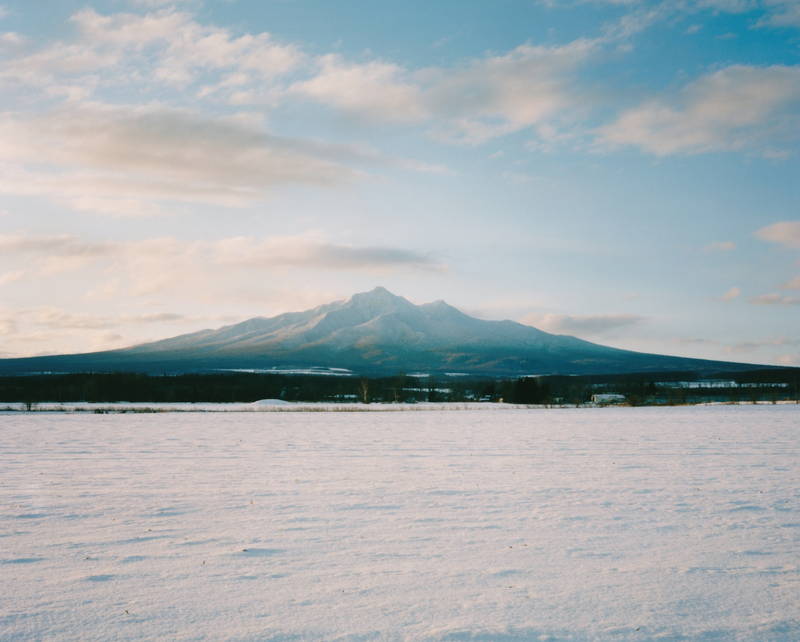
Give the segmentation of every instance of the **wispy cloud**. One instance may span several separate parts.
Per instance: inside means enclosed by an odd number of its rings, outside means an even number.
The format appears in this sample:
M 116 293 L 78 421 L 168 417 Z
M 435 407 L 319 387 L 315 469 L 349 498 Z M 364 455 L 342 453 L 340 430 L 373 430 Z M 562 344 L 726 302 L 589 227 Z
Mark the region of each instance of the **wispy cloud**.
M 322 185 L 340 183 L 358 175 L 340 159 L 352 160 L 361 154 L 355 149 L 269 135 L 258 122 L 240 118 L 212 118 L 192 111 L 155 106 L 113 106 L 91 103 L 63 107 L 53 112 L 33 115 L 0 114 L 0 161 L 8 164 L 4 179 L 0 179 L 0 192 L 47 195 L 77 209 L 130 215 L 154 213 L 153 202 L 158 200 L 240 206 L 259 200 L 275 185 L 298 183 Z M 26 163 L 23 171 L 12 164 Z
M 71 235 L 37 236 L 18 234 L 0 236 L 0 250 L 5 258 L 25 257 L 28 278 L 40 278 L 90 268 L 102 278 L 106 275 L 114 275 L 104 286 L 97 285 L 93 294 L 113 296 L 125 290 L 136 296 L 145 296 L 160 292 L 184 289 L 211 287 L 212 283 L 224 289 L 229 281 L 234 283 L 242 270 L 254 271 L 299 269 L 380 272 L 411 271 L 442 272 L 447 267 L 439 258 L 421 252 L 393 246 L 364 246 L 333 243 L 314 236 L 230 237 L 212 241 L 190 241 L 168 237 L 131 241 L 87 242 Z
M 505 54 L 476 59 L 452 68 L 428 68 L 412 72 L 395 64 L 376 61 L 352 63 L 337 55 L 325 55 L 318 59 L 319 71 L 309 79 L 296 82 L 287 91 L 287 95 L 300 95 L 331 107 L 376 121 L 427 122 L 434 137 L 451 142 L 480 143 L 499 136 L 549 122 L 575 106 L 579 99 L 574 79 L 576 69 L 588 60 L 598 46 L 598 41 L 578 40 L 561 46 L 521 45 Z
M 777 66 L 763 67 L 735 65 L 704 76 L 688 84 L 675 97 L 651 100 L 622 113 L 616 121 L 597 130 L 599 144 L 607 146 L 631 145 L 656 155 L 689 154 L 720 151 L 749 150 L 768 155 L 798 136 L 800 120 L 800 66 Z
M 15 270 L 2 273 L 0 273 L 0 286 L 1 286 L 21 280 L 26 274 L 26 272 L 22 270 Z
M 4 32 L 0 34 L 0 52 L 7 54 L 20 49 L 28 42 L 26 38 L 20 34 L 15 32 Z
M 800 249 L 800 221 L 781 221 L 767 226 L 760 229 L 756 232 L 756 236 L 763 240 L 778 244 L 791 249 Z
M 741 295 L 741 291 L 739 287 L 733 286 L 719 298 L 723 301 L 731 301 L 737 298 Z
M 263 116 L 212 116 L 206 104 L 189 109 L 168 106 L 162 100 L 165 85 L 184 92 L 190 87 L 199 94 L 211 85 L 237 87 L 237 78 L 248 87 L 268 87 L 277 78 L 293 70 L 305 59 L 295 45 L 276 42 L 269 33 L 246 34 L 198 23 L 191 14 L 171 6 L 146 13 L 102 14 L 88 7 L 71 15 L 73 38 L 28 45 L 16 34 L 2 34 L 2 45 L 8 57 L 0 65 L 0 86 L 41 92 L 40 105 L 49 109 L 8 109 L 0 114 L 0 192 L 45 196 L 76 210 L 120 215 L 158 215 L 170 210 L 165 202 L 242 206 L 261 200 L 273 187 L 291 183 L 337 185 L 360 174 L 348 165 L 368 159 L 346 146 L 271 135 L 263 125 Z M 124 87 L 142 95 L 142 103 L 133 106 L 99 100 L 97 95 Z
M 108 254 L 114 251 L 120 246 L 116 243 L 84 241 L 72 235 L 44 235 L 34 236 L 23 234 L 2 234 L 0 238 L 0 249 L 6 255 L 14 253 L 25 253 L 55 255 L 68 257 L 77 256 L 90 256 L 94 257 Z
M 781 286 L 783 289 L 794 290 L 800 290 L 800 275 L 798 275 Z
M 330 103 L 335 109 L 382 120 L 408 121 L 426 117 L 429 108 L 405 70 L 388 62 L 350 63 L 333 54 L 312 59 L 293 44 L 276 42 L 269 33 L 244 34 L 200 23 L 189 13 L 170 7 L 146 13 L 102 14 L 88 7 L 71 15 L 75 38 L 19 48 L 0 67 L 0 84 L 42 92 L 40 110 L 10 109 L 0 113 L 0 192 L 47 197 L 74 210 L 126 216 L 152 216 L 174 211 L 176 204 L 204 204 L 228 207 L 248 206 L 265 198 L 275 187 L 290 184 L 333 186 L 365 176 L 365 168 L 396 169 L 443 174 L 452 172 L 441 164 L 391 157 L 362 146 L 274 135 L 265 127 L 264 107 L 299 98 Z M 121 104 L 104 96 L 124 87 L 142 95 L 140 104 Z M 165 85 L 185 96 L 193 94 L 192 108 L 169 106 L 165 101 Z M 254 107 L 256 112 L 231 114 L 230 104 Z M 18 44 L 16 33 L 1 36 L 13 40 Z
M 683 0 L 677 1 L 654 2 L 650 12 L 656 11 L 659 17 L 663 19 L 673 18 L 677 15 L 686 14 L 692 15 L 707 11 L 736 14 L 752 13 L 758 17 L 752 25 L 757 28 L 772 27 L 800 27 L 800 5 L 794 0 Z M 638 15 L 649 4 L 642 0 L 575 0 L 571 1 L 545 0 L 541 4 L 558 7 L 581 4 L 606 4 L 633 8 L 631 15 Z
M 9 283 L 19 280 L 24 276 L 32 277 L 37 274 L 50 276 L 79 269 L 101 257 L 108 257 L 118 248 L 117 244 L 82 241 L 71 235 L 32 236 L 16 234 L 0 236 L 0 249 L 4 256 L 25 255 L 33 258 L 34 263 L 29 263 L 28 272 L 13 271 L 9 274 L 17 277 L 9 278 L 5 283 Z M 36 269 L 30 269 L 35 265 Z
M 207 70 L 220 71 L 239 71 L 269 78 L 286 73 L 300 63 L 303 55 L 295 46 L 275 43 L 268 33 L 235 35 L 227 29 L 199 24 L 189 14 L 169 9 L 143 15 L 129 13 L 102 15 L 91 9 L 85 9 L 73 15 L 72 20 L 80 31 L 84 42 L 93 47 L 105 47 L 117 52 L 140 51 L 149 46 L 159 47 L 154 77 L 170 84 L 185 85 L 196 80 L 199 72 Z
M 600 335 L 642 324 L 646 321 L 645 317 L 629 314 L 601 315 L 575 315 L 547 314 L 539 319 L 537 326 L 549 332 L 583 335 Z
M 296 237 L 282 237 L 259 240 L 243 237 L 225 239 L 216 243 L 213 250 L 215 260 L 223 264 L 250 267 L 303 267 L 312 268 L 380 271 L 404 268 L 430 270 L 443 270 L 443 264 L 432 256 L 405 249 L 393 247 L 362 247 L 330 243 L 300 236 Z
M 133 5 L 149 8 L 155 8 L 167 6 L 174 6 L 182 4 L 197 3 L 199 0 L 132 0 Z
M 139 342 L 151 333 L 159 334 L 196 329 L 200 327 L 216 327 L 222 324 L 240 321 L 242 317 L 227 315 L 193 315 L 166 311 L 141 314 L 98 314 L 76 313 L 52 305 L 18 309 L 12 313 L 0 310 L 0 335 L 17 348 L 17 354 L 7 353 L 2 356 L 29 356 L 91 350 L 102 350 L 123 347 Z
M 800 297 L 796 297 L 788 296 L 777 293 L 768 293 L 751 298 L 749 302 L 759 305 L 774 305 L 787 306 L 800 305 Z
M 800 28 L 800 4 L 795 0 L 766 0 L 762 5 L 766 8 L 766 12 L 758 22 L 756 26 L 761 27 L 796 28 Z
M 716 241 L 706 245 L 703 249 L 707 252 L 727 252 L 736 249 L 736 244 L 731 241 Z
M 227 29 L 199 23 L 188 13 L 171 6 L 145 14 L 130 13 L 101 14 L 89 7 L 73 14 L 70 21 L 77 33 L 74 37 L 60 41 L 50 41 L 45 46 L 28 51 L 21 51 L 0 69 L 0 81 L 23 83 L 49 91 L 57 90 L 60 84 L 78 86 L 91 93 L 98 87 L 111 87 L 129 84 L 143 91 L 149 87 L 167 86 L 186 88 L 196 84 L 205 86 L 224 85 L 239 74 L 250 85 L 263 84 L 290 72 L 302 64 L 306 56 L 293 44 L 276 42 L 267 32 L 237 34 Z
M 81 330 L 104 329 L 115 329 L 129 325 L 140 325 L 174 323 L 188 323 L 207 322 L 220 323 L 229 322 L 238 318 L 225 315 L 217 316 L 205 316 L 189 315 L 172 312 L 162 312 L 143 314 L 108 316 L 102 316 L 86 314 L 76 314 L 56 307 L 49 306 L 22 310 L 15 313 L 18 319 L 24 320 L 34 326 L 59 330 L 70 329 Z
M 434 133 L 446 139 L 471 143 L 480 143 L 497 136 L 551 122 L 564 116 L 565 112 L 576 107 L 580 100 L 574 75 L 578 67 L 587 61 L 598 48 L 597 41 L 577 40 L 565 45 L 551 47 L 528 45 L 519 46 L 506 54 L 477 60 L 459 69 L 428 70 L 427 75 L 430 86 L 426 95 L 431 110 L 441 118 L 443 127 Z
M 333 52 L 312 57 L 295 44 L 277 41 L 269 32 L 243 33 L 199 22 L 192 14 L 162 0 L 138 0 L 149 12 L 104 14 L 87 7 L 70 17 L 77 37 L 15 55 L 0 71 L 0 80 L 38 86 L 43 92 L 72 101 L 97 100 L 96 94 L 111 87 L 131 86 L 148 97 L 162 96 L 164 85 L 193 93 L 199 99 L 260 108 L 294 100 L 310 100 L 365 121 L 425 125 L 431 137 L 451 143 L 477 144 L 524 129 L 546 144 L 583 137 L 593 110 L 579 73 L 600 56 L 675 13 L 703 8 L 733 12 L 743 3 L 719 0 L 689 3 L 628 3 L 632 9 L 593 38 L 580 38 L 559 45 L 523 44 L 505 51 L 454 63 L 450 66 L 410 69 L 391 61 L 372 59 L 353 61 Z M 621 114 L 614 122 L 596 130 L 600 147 L 632 145 L 658 155 L 746 149 L 777 158 L 786 152 L 783 145 L 798 128 L 797 102 L 800 98 L 800 67 L 788 66 L 759 67 L 735 64 L 688 83 L 677 95 L 654 98 Z M 787 12 L 790 2 L 775 0 L 763 6 Z
M 345 62 L 340 55 L 328 54 L 319 58 L 317 62 L 319 70 L 312 78 L 296 83 L 289 88 L 288 94 L 301 95 L 324 104 L 378 121 L 416 122 L 425 119 L 429 114 L 421 89 L 409 78 L 409 73 L 398 65 L 376 61 L 358 64 Z
M 781 337 L 771 337 L 765 339 L 741 342 L 728 346 L 727 349 L 730 352 L 747 352 L 757 350 L 766 347 L 785 346 L 800 345 L 800 340 L 795 338 Z

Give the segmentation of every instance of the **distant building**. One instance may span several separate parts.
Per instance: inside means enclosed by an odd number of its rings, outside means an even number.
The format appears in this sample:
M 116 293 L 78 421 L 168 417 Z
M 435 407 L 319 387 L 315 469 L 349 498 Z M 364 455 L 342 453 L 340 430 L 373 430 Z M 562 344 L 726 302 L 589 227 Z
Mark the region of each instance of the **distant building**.
M 626 399 L 625 395 L 621 394 L 613 393 L 598 393 L 591 396 L 592 403 L 599 404 L 615 404 L 624 403 Z

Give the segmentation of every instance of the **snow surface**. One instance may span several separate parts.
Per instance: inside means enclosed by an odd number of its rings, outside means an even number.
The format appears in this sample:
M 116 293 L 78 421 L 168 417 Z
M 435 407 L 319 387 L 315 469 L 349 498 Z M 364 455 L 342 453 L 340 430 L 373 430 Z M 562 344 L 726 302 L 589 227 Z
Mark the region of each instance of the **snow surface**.
M 8 413 L 0 419 L 0 639 L 473 640 L 800 640 L 800 466 L 798 458 L 799 406 L 754 406 L 352 413 L 120 414 Z
M 262 399 L 252 402 L 251 401 L 251 406 L 258 407 L 283 406 L 291 406 L 290 402 L 284 400 L 278 399 Z

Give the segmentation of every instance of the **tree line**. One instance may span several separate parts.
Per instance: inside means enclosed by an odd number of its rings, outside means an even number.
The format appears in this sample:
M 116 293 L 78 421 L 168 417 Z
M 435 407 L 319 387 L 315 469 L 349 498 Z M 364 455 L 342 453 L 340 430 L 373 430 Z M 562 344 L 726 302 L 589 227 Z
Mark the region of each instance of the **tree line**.
M 400 374 L 389 377 L 374 377 L 231 373 L 188 374 L 161 376 L 132 373 L 82 373 L 0 377 L 0 402 L 22 402 L 26 403 L 87 401 L 92 402 L 250 402 L 262 399 L 311 402 L 468 402 L 475 401 L 526 404 L 579 404 L 589 402 L 595 393 L 612 392 L 623 395 L 630 405 L 685 403 L 704 401 L 757 401 L 800 398 L 800 369 L 763 369 L 723 376 L 737 384 L 728 388 L 686 388 L 665 386 L 663 382 L 696 380 L 694 373 L 650 373 L 627 375 L 548 376 L 496 379 L 472 377 L 423 377 Z

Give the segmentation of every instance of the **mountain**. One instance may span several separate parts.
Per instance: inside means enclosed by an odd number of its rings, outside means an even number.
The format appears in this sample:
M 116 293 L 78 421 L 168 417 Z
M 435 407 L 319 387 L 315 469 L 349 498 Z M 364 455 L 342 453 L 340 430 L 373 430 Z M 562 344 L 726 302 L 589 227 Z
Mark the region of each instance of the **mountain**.
M 395 374 L 400 372 L 457 373 L 503 376 L 531 374 L 582 374 L 679 371 L 714 372 L 753 369 L 753 365 L 648 354 L 607 347 L 565 335 L 557 335 L 511 321 L 485 321 L 467 315 L 442 301 L 417 306 L 381 287 L 303 312 L 288 313 L 269 318 L 258 317 L 214 330 L 205 330 L 123 349 L 91 353 L 0 360 L 0 374 L 22 374 L 38 372 L 132 371 L 156 373 L 200 372 L 218 370 L 290 370 L 341 373 L 347 370 L 360 374 Z

